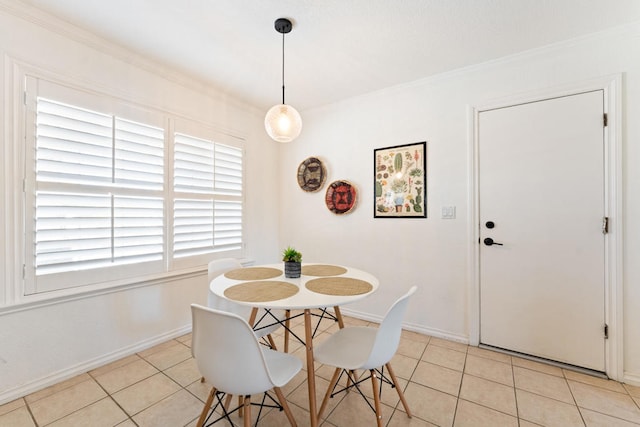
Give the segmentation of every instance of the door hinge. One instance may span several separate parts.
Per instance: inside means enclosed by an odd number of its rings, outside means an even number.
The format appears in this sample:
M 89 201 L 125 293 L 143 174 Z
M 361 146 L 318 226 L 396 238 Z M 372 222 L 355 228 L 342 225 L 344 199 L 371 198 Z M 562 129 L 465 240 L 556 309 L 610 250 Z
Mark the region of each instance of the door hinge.
M 609 222 L 609 218 L 605 216 L 604 218 L 603 216 L 602 227 L 602 232 L 603 234 L 607 234 L 609 230 L 608 228 Z
M 608 116 L 605 112 L 603 115 L 603 126 L 606 127 L 607 127 L 608 123 Z
M 608 326 L 606 323 L 604 326 L 604 338 L 607 339 L 609 338 L 608 331 Z

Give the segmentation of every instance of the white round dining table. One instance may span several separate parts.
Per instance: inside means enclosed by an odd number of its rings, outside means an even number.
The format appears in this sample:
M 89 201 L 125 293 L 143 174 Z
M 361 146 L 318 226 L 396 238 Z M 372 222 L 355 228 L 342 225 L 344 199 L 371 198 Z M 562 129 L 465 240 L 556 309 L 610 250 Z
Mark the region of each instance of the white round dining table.
M 313 351 L 311 309 L 333 307 L 340 327 L 344 327 L 339 306 L 362 300 L 376 291 L 379 285 L 378 279 L 370 273 L 348 266 L 314 263 L 302 263 L 302 275 L 298 278 L 285 278 L 283 263 L 247 267 L 229 271 L 213 279 L 210 284 L 210 291 L 222 298 L 254 308 L 250 323 L 254 321 L 258 308 L 292 310 L 304 310 L 306 360 L 307 364 L 307 372 L 311 426 L 318 426 Z

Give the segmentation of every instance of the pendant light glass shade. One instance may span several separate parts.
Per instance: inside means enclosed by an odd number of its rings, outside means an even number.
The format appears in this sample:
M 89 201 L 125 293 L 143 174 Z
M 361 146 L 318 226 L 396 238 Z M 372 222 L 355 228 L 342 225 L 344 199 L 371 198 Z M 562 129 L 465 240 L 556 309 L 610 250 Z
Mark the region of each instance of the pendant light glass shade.
M 301 117 L 295 108 L 285 104 L 278 104 L 269 109 L 265 117 L 265 128 L 268 135 L 277 142 L 286 143 L 291 141 L 298 137 L 302 128 L 302 122 Z
M 266 114 L 264 123 L 267 134 L 275 141 L 283 143 L 287 143 L 298 137 L 302 128 L 302 120 L 300 115 L 296 109 L 285 103 L 284 65 L 284 38 L 285 34 L 290 32 L 293 26 L 291 20 L 284 18 L 279 18 L 274 23 L 274 27 L 278 33 L 282 34 L 282 103 L 273 106 Z

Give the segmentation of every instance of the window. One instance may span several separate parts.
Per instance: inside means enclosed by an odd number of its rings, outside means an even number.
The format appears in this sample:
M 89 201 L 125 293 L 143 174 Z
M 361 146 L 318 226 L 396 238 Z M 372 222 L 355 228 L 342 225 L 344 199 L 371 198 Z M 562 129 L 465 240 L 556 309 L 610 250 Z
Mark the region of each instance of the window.
M 175 153 L 174 158 L 174 244 L 173 253 L 176 258 L 222 250 L 240 250 L 242 241 L 242 153 L 240 149 L 193 137 L 177 132 L 174 136 Z
M 33 78 L 27 78 L 27 138 L 28 144 L 25 183 L 26 242 L 25 293 L 30 294 L 100 283 L 121 283 L 204 264 L 217 252 L 240 257 L 242 248 L 242 197 L 243 149 L 237 142 L 226 144 L 210 138 L 202 138 L 175 132 L 176 120 L 159 113 L 140 109 L 105 96 L 92 95 Z M 197 125 L 198 136 L 209 134 L 225 138 Z
M 37 98 L 36 139 L 35 264 L 36 275 L 163 259 L 163 200 L 161 192 L 163 188 L 163 165 L 164 133 L 161 129 L 82 109 L 42 98 Z

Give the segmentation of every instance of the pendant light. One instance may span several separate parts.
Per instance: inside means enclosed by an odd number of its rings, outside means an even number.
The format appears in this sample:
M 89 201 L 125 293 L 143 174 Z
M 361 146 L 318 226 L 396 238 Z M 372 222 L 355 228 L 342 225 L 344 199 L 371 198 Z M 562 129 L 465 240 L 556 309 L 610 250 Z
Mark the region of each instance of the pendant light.
M 267 113 L 265 117 L 265 127 L 268 134 L 272 139 L 278 142 L 285 143 L 289 142 L 297 138 L 301 131 L 302 125 L 302 121 L 299 113 L 292 107 L 285 102 L 284 65 L 284 35 L 292 30 L 292 22 L 285 18 L 280 18 L 275 21 L 274 26 L 277 32 L 282 33 L 282 104 L 274 105 Z

